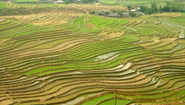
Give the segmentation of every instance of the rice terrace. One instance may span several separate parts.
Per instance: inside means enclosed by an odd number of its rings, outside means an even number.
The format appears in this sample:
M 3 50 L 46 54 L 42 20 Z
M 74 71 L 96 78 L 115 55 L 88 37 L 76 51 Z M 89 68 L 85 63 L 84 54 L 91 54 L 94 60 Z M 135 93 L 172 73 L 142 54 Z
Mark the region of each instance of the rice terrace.
M 185 0 L 0 0 L 0 105 L 185 105 Z

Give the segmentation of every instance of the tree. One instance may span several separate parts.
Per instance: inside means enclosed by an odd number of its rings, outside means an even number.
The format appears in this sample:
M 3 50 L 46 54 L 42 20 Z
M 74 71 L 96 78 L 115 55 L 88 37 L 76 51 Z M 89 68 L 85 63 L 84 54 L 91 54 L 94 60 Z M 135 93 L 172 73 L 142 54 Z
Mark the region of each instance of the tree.
M 65 3 L 70 4 L 68 3 L 72 3 L 76 0 L 66 0 Z
M 146 14 L 152 14 L 153 13 L 151 8 L 150 8 L 146 6 L 141 6 L 140 8 L 140 12 L 142 12 Z
M 105 12 L 105 14 L 107 17 L 110 13 L 111 12 Z
M 126 7 L 128 8 L 129 12 L 130 11 L 132 7 L 130 5 Z
M 179 11 L 183 10 L 183 4 L 181 2 L 173 1 L 174 2 L 170 2 L 170 8 L 172 12 L 181 12 Z
M 149 8 L 145 6 L 141 6 L 140 8 L 140 12 L 146 13 L 145 12 L 148 8 L 149 10 Z
M 158 13 L 158 9 L 157 4 L 154 0 L 151 4 L 151 12 L 154 13 Z
M 164 6 L 166 7 L 161 8 L 161 12 L 170 12 L 170 10 L 169 6 Z
M 96 1 L 92 0 L 82 0 L 84 4 L 85 3 L 94 3 Z
M 136 17 L 136 13 L 132 12 L 131 12 L 128 14 L 132 17 Z
M 122 10 L 117 10 L 117 12 L 121 17 L 123 12 Z
M 90 14 L 94 14 L 95 12 L 94 11 L 90 11 Z

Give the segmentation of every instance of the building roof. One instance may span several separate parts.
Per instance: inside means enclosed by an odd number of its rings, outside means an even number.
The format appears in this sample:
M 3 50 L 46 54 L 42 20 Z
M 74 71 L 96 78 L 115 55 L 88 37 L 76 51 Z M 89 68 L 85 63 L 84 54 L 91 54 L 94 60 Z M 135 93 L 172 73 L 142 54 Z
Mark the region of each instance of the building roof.
M 108 15 L 111 17 L 118 17 L 120 15 L 118 13 L 114 13 L 112 12 Z

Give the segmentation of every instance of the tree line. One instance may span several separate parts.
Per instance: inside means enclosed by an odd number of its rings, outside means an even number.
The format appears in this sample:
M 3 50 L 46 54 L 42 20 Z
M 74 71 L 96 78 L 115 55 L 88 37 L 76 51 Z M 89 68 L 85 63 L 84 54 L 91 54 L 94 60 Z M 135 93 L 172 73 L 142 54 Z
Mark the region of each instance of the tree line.
M 148 7 L 149 6 L 140 6 L 140 12 L 142 12 L 146 14 L 153 14 L 163 12 L 185 12 L 185 8 L 184 3 L 182 0 L 176 0 L 172 1 L 167 1 L 165 6 L 158 6 L 156 2 L 154 1 L 150 3 L 152 4 Z M 130 8 L 129 6 L 128 8 Z

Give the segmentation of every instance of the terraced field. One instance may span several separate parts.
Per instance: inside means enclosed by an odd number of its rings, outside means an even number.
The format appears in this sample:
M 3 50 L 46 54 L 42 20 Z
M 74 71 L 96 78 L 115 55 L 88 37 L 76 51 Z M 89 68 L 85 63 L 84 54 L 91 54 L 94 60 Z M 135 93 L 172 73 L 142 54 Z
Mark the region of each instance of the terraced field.
M 185 26 L 180 21 L 185 18 L 184 14 L 176 13 L 167 13 L 145 16 L 138 18 L 128 18 L 121 19 L 101 17 L 87 14 L 80 12 L 57 12 L 52 12 L 24 15 L 1 16 L 0 19 L 0 105 L 184 105 L 185 103 L 185 56 L 185 44 L 183 31 Z

